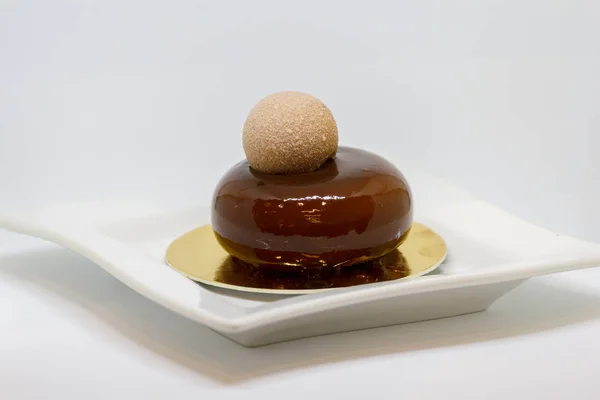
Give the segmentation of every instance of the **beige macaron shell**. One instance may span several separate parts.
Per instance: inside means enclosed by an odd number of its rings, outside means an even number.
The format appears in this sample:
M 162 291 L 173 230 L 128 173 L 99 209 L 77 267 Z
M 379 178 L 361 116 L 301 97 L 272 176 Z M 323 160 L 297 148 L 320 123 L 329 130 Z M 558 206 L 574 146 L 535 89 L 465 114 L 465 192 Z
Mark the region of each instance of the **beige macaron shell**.
M 316 170 L 328 159 L 334 157 L 338 146 L 338 133 L 336 123 L 331 112 L 323 103 L 313 96 L 299 92 L 280 92 L 268 96 L 260 101 L 250 112 L 244 125 L 243 134 L 243 146 L 250 166 L 260 172 L 278 174 L 306 172 Z

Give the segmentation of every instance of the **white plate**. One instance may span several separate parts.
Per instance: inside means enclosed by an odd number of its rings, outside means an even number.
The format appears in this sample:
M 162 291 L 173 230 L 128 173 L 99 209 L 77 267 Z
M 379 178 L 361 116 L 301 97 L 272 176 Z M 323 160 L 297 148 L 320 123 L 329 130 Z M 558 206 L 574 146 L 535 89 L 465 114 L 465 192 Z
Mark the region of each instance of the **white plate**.
M 160 189 L 160 193 L 138 193 L 134 196 L 115 195 L 96 203 L 79 203 L 45 207 L 32 211 L 13 212 L 0 218 L 0 227 L 51 241 L 73 250 L 93 261 L 134 290 L 173 311 L 205 325 L 244 346 L 255 346 L 303 337 L 446 317 L 485 310 L 497 299 L 527 279 L 534 276 L 600 265 L 600 246 L 552 233 L 522 221 L 484 202 L 478 200 L 450 184 L 418 172 L 404 170 L 415 194 L 416 219 L 432 228 L 446 240 L 448 247 L 448 258 L 434 274 L 406 281 L 386 282 L 301 296 L 285 296 L 246 294 L 201 286 L 177 273 L 164 263 L 164 252 L 170 242 L 182 233 L 208 222 L 208 209 L 193 204 L 209 204 L 212 187 L 199 191 L 193 182 Z

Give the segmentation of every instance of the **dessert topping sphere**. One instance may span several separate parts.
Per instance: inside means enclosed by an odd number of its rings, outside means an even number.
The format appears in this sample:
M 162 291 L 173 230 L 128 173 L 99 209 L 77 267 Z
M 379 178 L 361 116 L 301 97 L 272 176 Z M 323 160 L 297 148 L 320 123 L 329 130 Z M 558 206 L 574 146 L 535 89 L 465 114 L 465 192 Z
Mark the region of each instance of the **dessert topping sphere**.
M 249 113 L 243 128 L 243 146 L 248 161 L 251 167 L 260 172 L 274 174 L 289 174 L 307 172 L 318 170 L 329 158 L 334 158 L 338 147 L 338 132 L 336 123 L 330 110 L 318 99 L 310 95 L 299 92 L 279 92 L 268 96 L 259 101 Z

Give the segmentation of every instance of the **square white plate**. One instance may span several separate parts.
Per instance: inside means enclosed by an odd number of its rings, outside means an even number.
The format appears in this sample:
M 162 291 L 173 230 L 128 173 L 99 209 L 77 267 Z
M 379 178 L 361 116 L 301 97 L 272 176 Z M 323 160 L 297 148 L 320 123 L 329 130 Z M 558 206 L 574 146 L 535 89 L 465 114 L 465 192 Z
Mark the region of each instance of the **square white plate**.
M 245 346 L 256 346 L 303 337 L 453 316 L 485 310 L 496 300 L 525 280 L 534 276 L 600 265 L 600 246 L 553 233 L 525 222 L 473 197 L 448 183 L 418 171 L 404 170 L 415 194 L 416 220 L 429 226 L 447 240 L 448 258 L 435 273 L 411 280 L 379 283 L 308 295 L 292 296 L 261 295 L 227 291 L 202 286 L 184 277 L 164 264 L 164 253 L 170 242 L 184 232 L 209 222 L 209 209 L 194 204 L 209 204 L 212 188 L 199 189 L 192 183 L 163 188 L 159 192 L 116 195 L 98 202 L 55 205 L 33 210 L 14 212 L 0 217 L 0 227 L 55 242 L 88 258 L 134 290 L 173 311 L 198 322 Z

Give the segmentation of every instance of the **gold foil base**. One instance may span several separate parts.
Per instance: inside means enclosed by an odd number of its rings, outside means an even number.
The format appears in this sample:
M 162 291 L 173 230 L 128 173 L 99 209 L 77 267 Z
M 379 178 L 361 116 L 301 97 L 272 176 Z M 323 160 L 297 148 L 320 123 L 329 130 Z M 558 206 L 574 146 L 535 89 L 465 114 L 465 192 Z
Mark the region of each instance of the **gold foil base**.
M 447 254 L 447 248 L 443 239 L 429 228 L 418 223 L 413 223 L 411 231 L 406 240 L 399 248 L 376 262 L 361 264 L 323 273 L 294 274 L 262 271 L 232 258 L 219 244 L 210 225 L 204 225 L 179 237 L 171 243 L 166 252 L 166 263 L 188 278 L 201 283 L 217 287 L 246 292 L 281 294 L 306 294 L 343 287 L 368 284 L 378 282 L 413 278 L 432 272 L 442 263 Z

